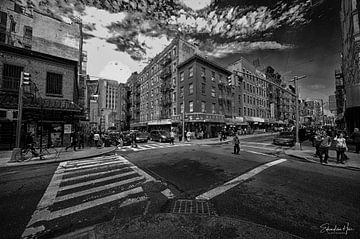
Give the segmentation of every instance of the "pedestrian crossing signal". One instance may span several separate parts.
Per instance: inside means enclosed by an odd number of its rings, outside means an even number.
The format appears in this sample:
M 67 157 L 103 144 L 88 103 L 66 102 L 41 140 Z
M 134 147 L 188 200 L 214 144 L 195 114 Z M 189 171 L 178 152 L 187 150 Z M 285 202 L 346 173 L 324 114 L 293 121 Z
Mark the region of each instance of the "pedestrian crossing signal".
M 31 74 L 26 72 L 23 72 L 23 83 L 22 81 L 23 85 L 29 85 L 31 81 Z

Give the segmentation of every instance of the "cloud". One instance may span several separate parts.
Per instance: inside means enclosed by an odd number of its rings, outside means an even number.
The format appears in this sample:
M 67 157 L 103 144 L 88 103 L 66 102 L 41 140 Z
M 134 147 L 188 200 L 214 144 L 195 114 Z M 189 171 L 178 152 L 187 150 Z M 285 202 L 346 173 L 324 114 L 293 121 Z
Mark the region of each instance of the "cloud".
M 247 42 L 234 42 L 221 44 L 217 44 L 213 42 L 209 41 L 204 44 L 200 47 L 206 52 L 207 55 L 212 56 L 217 58 L 221 58 L 231 54 L 242 53 L 248 53 L 252 51 L 259 50 L 283 50 L 292 48 L 294 46 L 281 44 L 280 43 L 273 41 L 269 41 Z
M 107 63 L 104 68 L 100 71 L 99 76 L 104 78 L 109 79 L 115 80 L 122 83 L 125 83 L 126 81 L 130 76 L 132 71 L 131 70 L 131 69 L 120 61 L 111 61 Z
M 179 1 L 188 7 L 195 11 L 203 9 L 211 5 L 212 0 L 181 0 Z
M 327 87 L 325 85 L 321 84 L 312 84 L 314 85 L 310 85 L 309 88 L 313 90 L 315 90 L 326 89 Z

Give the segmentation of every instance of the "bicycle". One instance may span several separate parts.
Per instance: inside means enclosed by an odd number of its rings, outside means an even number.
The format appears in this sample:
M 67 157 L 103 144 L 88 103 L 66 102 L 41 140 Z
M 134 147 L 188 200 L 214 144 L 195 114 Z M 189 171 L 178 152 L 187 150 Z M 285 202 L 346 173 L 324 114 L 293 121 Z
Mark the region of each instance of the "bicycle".
M 57 150 L 53 145 L 40 147 L 35 148 L 34 145 L 29 145 L 25 148 L 20 150 L 22 151 L 20 152 L 18 152 L 15 156 L 16 161 L 29 161 L 33 159 L 35 157 L 39 157 L 40 161 L 41 160 L 48 158 L 45 156 L 54 155 L 55 155 L 55 158 L 59 158 L 60 156 L 61 150 Z

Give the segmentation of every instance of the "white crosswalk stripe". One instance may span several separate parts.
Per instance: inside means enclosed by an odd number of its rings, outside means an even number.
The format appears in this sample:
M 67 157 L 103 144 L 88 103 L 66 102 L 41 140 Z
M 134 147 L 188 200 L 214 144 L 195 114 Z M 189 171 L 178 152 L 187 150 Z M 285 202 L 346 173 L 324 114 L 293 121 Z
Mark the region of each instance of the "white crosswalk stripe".
M 174 144 L 174 145 L 167 143 L 149 143 L 147 144 L 138 144 L 138 146 L 136 148 L 129 146 L 118 147 L 117 151 L 125 152 L 128 151 L 132 151 L 134 152 L 148 150 L 155 149 L 168 148 L 184 146 L 188 146 L 188 144 L 180 143 Z
M 57 219 L 64 223 L 68 220 L 61 219 L 68 216 L 74 217 L 74 215 L 81 217 L 81 212 L 86 212 L 86 210 L 101 210 L 95 207 L 106 207 L 115 203 L 117 208 L 124 207 L 136 203 L 149 200 L 142 187 L 143 182 L 157 181 L 145 172 L 124 158 L 116 155 L 117 156 L 107 156 L 72 162 L 71 161 L 60 163 L 46 191 L 38 205 L 21 238 L 34 238 L 49 230 L 51 223 L 57 223 Z

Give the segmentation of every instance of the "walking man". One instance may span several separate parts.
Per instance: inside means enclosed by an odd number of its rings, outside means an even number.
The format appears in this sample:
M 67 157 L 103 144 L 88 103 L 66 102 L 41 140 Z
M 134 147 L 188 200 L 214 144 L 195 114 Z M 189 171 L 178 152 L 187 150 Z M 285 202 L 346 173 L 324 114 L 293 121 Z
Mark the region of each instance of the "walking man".
M 234 154 L 239 154 L 240 148 L 240 144 L 239 146 L 240 142 L 239 139 L 237 135 L 236 133 L 233 139 L 234 147 Z
M 328 152 L 331 145 L 331 139 L 324 131 L 323 135 L 322 140 L 320 144 L 319 151 L 320 162 L 322 165 L 323 161 L 326 165 L 328 162 L 328 157 L 329 159 Z M 324 156 L 324 161 L 323 158 L 323 154 Z
M 173 144 L 174 145 L 175 136 L 175 132 L 173 131 L 171 131 L 170 134 L 170 144 Z
M 72 132 L 70 135 L 70 141 L 71 141 L 70 145 L 68 145 L 65 149 L 66 152 L 68 150 L 66 149 L 73 147 L 74 151 L 78 151 L 76 150 L 77 142 L 77 134 L 76 132 Z
M 356 148 L 355 150 L 358 155 L 360 151 L 360 133 L 359 128 L 355 128 L 353 133 L 352 135 Z

